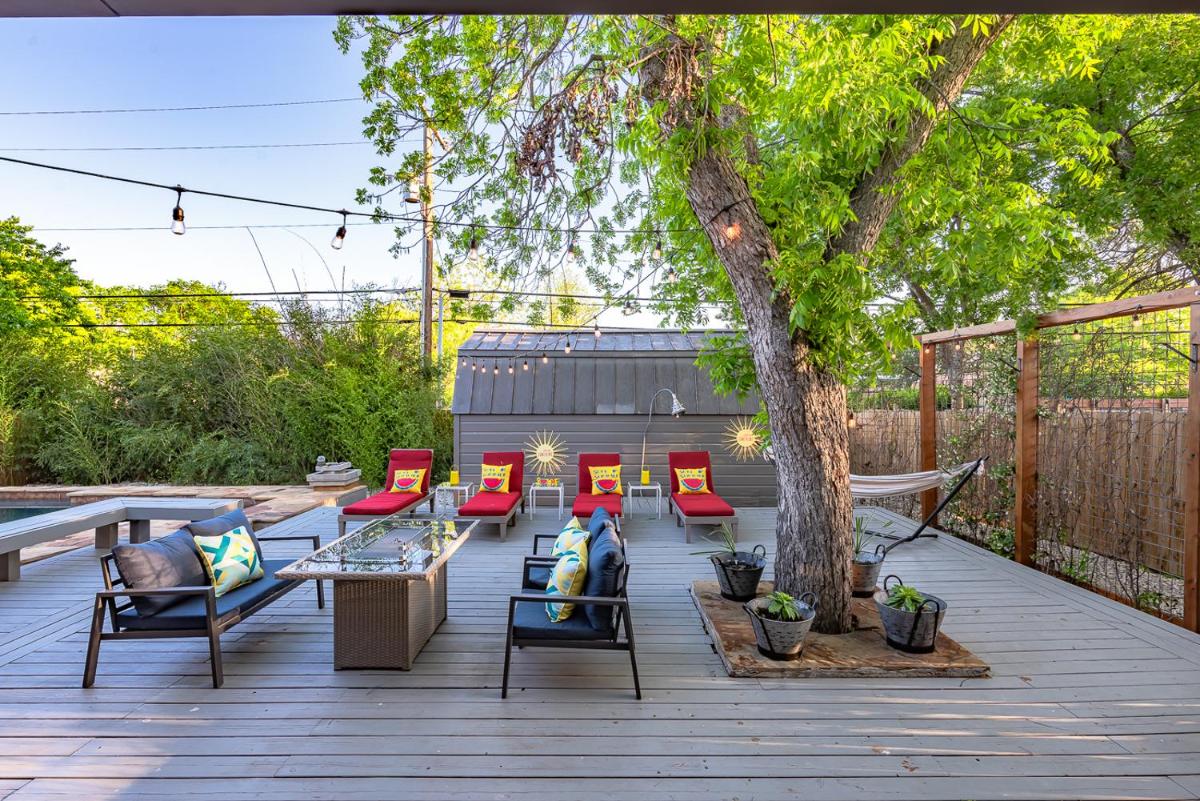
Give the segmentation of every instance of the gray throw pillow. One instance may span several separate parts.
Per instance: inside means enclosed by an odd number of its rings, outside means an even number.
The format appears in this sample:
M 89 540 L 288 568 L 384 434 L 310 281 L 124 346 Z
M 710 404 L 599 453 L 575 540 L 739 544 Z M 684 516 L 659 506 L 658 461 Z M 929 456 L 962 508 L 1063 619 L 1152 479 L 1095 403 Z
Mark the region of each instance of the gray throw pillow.
M 222 515 L 204 520 L 190 522 L 184 525 L 183 530 L 189 532 L 193 537 L 222 535 L 240 526 L 249 532 L 260 561 L 264 560 L 261 546 L 243 509 L 239 508 Z
M 183 530 L 178 530 L 166 536 L 140 544 L 118 544 L 112 551 L 118 571 L 127 588 L 141 590 L 188 586 L 202 586 L 210 583 L 197 553 L 191 534 Z M 181 601 L 183 597 L 159 596 L 144 596 L 131 599 L 139 615 L 148 616 Z

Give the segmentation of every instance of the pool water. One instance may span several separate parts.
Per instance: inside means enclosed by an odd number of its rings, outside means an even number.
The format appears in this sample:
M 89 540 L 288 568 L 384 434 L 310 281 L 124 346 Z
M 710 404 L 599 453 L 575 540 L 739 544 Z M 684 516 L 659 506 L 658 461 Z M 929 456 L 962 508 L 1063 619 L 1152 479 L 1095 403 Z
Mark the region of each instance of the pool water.
M 54 511 L 63 507 L 40 507 L 18 506 L 8 507 L 0 506 L 0 523 L 4 523 L 19 520 Z

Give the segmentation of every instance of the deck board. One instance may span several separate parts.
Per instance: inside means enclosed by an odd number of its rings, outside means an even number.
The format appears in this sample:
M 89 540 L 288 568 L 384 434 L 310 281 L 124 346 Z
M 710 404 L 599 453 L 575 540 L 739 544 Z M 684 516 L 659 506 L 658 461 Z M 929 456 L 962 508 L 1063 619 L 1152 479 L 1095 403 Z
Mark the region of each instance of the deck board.
M 332 670 L 331 613 L 316 609 L 311 585 L 288 596 L 223 637 L 226 687 L 212 690 L 203 641 L 105 642 L 95 689 L 79 688 L 90 602 L 100 580 L 95 555 L 87 548 L 27 566 L 22 582 L 0 586 L 0 799 L 288 799 L 477 799 L 554 797 L 616 801 L 739 799 L 1200 798 L 1200 637 L 948 537 L 894 550 L 886 569 L 949 600 L 946 631 L 992 664 L 989 679 L 730 679 L 713 652 L 686 589 L 711 570 L 672 522 L 638 516 L 625 523 L 632 567 L 631 591 L 645 699 L 634 700 L 625 654 L 530 650 L 515 653 L 510 699 L 498 698 L 506 604 L 532 533 L 556 530 L 554 515 L 521 518 L 505 544 L 484 528 L 450 562 L 449 618 L 409 672 Z M 742 509 L 741 537 L 748 544 L 773 542 L 774 510 Z M 336 532 L 336 510 L 316 510 L 278 525 L 275 532 Z M 300 556 L 300 543 L 267 544 L 271 555 Z M 910 523 L 875 509 L 901 531 Z

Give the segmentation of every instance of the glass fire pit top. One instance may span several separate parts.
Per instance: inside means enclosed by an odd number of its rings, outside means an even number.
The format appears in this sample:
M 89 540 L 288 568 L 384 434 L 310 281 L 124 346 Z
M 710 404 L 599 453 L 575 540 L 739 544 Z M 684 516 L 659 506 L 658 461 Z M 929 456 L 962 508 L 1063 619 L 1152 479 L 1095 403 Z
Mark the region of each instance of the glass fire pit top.
M 299 579 L 325 577 L 402 578 L 423 576 L 445 561 L 467 538 L 478 521 L 455 518 L 452 514 L 429 516 L 412 516 L 401 514 L 373 521 L 275 573 L 280 579 Z

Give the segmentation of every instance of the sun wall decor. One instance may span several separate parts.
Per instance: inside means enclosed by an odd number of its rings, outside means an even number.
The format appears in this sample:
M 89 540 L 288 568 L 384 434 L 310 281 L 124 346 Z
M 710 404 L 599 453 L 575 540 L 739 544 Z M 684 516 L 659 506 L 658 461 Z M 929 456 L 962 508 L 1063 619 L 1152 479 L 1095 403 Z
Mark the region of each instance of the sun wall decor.
M 765 443 L 765 429 L 752 418 L 744 417 L 734 417 L 727 425 L 725 429 L 724 444 L 727 451 L 739 461 L 746 461 L 757 456 L 761 451 Z
M 526 457 L 532 466 L 535 475 L 542 476 L 558 473 L 564 465 L 566 460 L 566 444 L 557 434 L 551 431 L 546 430 L 535 432 L 525 444 Z

